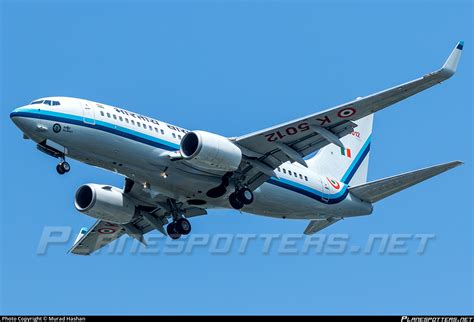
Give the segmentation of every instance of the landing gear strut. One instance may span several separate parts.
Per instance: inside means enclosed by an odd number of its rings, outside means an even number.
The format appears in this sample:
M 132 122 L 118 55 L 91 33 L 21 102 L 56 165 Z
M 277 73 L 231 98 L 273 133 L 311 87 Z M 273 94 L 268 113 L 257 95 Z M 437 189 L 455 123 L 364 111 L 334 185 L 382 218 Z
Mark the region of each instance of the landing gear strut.
M 56 166 L 56 170 L 58 174 L 62 175 L 70 171 L 70 167 L 69 163 L 64 160 L 63 160 Z
M 174 221 L 167 225 L 167 232 L 171 239 L 179 239 L 183 235 L 188 235 L 191 231 L 191 223 L 185 218 L 181 216 L 183 215 L 179 212 L 175 201 L 170 199 L 169 198 L 168 202 L 172 216 Z
M 248 205 L 252 203 L 254 199 L 253 193 L 250 189 L 246 188 L 242 188 L 238 190 L 237 190 L 229 196 L 229 201 L 232 207 L 237 210 L 242 209 L 244 205 Z
M 37 146 L 38 150 L 52 157 L 57 158 L 61 161 L 59 163 L 56 167 L 56 170 L 58 174 L 62 175 L 70 171 L 70 167 L 69 163 L 65 161 L 65 152 L 48 145 L 46 140 L 43 141 L 37 144 Z

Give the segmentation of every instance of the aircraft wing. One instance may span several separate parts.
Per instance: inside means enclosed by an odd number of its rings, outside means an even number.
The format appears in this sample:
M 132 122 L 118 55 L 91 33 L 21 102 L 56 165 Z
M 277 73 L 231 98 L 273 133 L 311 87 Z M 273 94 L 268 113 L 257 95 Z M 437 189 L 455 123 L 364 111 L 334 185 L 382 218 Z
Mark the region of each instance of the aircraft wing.
M 119 238 L 125 234 L 137 240 L 146 245 L 144 235 L 149 232 L 155 229 L 167 236 L 166 230 L 164 228 L 171 216 L 170 209 L 166 203 L 167 197 L 163 195 L 158 194 L 126 177 L 124 188 L 124 193 L 135 200 L 137 206 L 136 213 L 132 221 L 128 224 L 120 225 L 98 219 L 90 229 L 82 228 L 69 252 L 74 254 L 83 255 L 89 255 Z M 192 206 L 182 207 L 183 214 L 188 218 L 207 214 L 207 210 Z
M 124 230 L 118 225 L 104 221 L 98 220 L 90 229 L 82 228 L 81 231 L 77 237 L 75 242 L 69 252 L 74 254 L 81 255 L 88 255 L 97 250 L 103 247 L 122 236 L 124 234 Z
M 151 221 L 147 217 L 149 214 L 138 216 L 130 223 L 125 225 L 120 225 L 98 219 L 90 229 L 82 228 L 75 242 L 69 252 L 78 255 L 89 255 L 119 238 L 123 235 L 126 234 L 138 240 L 146 245 L 143 235 L 155 229 L 159 229 L 155 226 L 157 221 L 161 227 L 168 222 L 165 222 L 166 218 L 153 215 Z M 163 229 L 159 230 L 166 235 L 166 233 Z
M 242 172 L 245 176 L 246 180 L 245 184 L 251 189 L 255 189 L 272 176 L 276 176 L 274 169 L 283 163 L 288 161 L 297 162 L 305 166 L 304 157 L 331 143 L 342 146 L 340 138 L 352 132 L 355 126 L 353 122 L 396 103 L 444 81 L 451 77 L 455 73 L 463 47 L 463 42 L 459 42 L 446 61 L 442 68 L 411 81 L 368 96 L 362 97 L 339 106 L 266 129 L 232 139 L 241 148 L 246 160 L 241 166 Z

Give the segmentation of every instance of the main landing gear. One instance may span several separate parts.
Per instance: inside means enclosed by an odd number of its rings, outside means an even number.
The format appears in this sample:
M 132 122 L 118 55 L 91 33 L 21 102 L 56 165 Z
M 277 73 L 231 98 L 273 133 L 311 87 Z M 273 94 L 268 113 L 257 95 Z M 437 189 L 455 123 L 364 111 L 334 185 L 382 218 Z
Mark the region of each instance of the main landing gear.
M 68 162 L 67 163 L 64 159 L 56 166 L 56 170 L 58 174 L 62 175 L 70 171 L 71 168 Z
M 244 205 L 248 205 L 252 203 L 254 199 L 253 193 L 250 189 L 246 188 L 242 188 L 238 190 L 237 190 L 229 196 L 229 201 L 232 207 L 237 210 L 242 209 Z
M 167 234 L 173 239 L 179 239 L 183 235 L 188 235 L 191 231 L 191 224 L 187 219 L 183 217 L 177 206 L 175 200 L 168 199 L 169 208 L 173 217 L 173 221 L 167 227 Z
M 167 226 L 167 232 L 171 239 L 178 239 L 183 235 L 188 235 L 191 231 L 191 225 L 189 221 L 185 218 L 181 218 L 176 221 L 174 221 Z

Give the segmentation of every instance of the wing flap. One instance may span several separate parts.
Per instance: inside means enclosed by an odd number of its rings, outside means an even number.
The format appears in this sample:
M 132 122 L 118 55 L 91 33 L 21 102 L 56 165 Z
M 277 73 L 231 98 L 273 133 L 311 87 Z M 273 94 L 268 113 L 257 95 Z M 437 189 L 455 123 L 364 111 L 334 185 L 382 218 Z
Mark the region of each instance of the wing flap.
M 374 181 L 349 188 L 349 191 L 355 196 L 362 200 L 373 203 L 385 198 L 393 194 L 444 172 L 448 170 L 463 164 L 461 161 L 455 161 L 446 163 L 418 170 L 390 177 Z

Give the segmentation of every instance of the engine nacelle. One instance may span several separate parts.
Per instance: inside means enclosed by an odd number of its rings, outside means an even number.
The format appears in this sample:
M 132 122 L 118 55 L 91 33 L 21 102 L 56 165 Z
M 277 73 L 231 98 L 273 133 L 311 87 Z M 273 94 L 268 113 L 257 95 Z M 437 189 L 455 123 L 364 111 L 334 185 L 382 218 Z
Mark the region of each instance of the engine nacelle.
M 185 159 L 199 167 L 211 170 L 234 171 L 238 169 L 242 159 L 242 153 L 240 149 L 228 139 L 219 135 L 203 131 L 193 131 L 188 133 L 182 138 L 180 149 L 181 154 Z
M 135 214 L 135 203 L 122 193 L 122 190 L 112 186 L 93 184 L 85 184 L 78 188 L 75 195 L 75 208 L 79 211 L 95 218 L 118 224 L 125 224 L 130 222 Z

